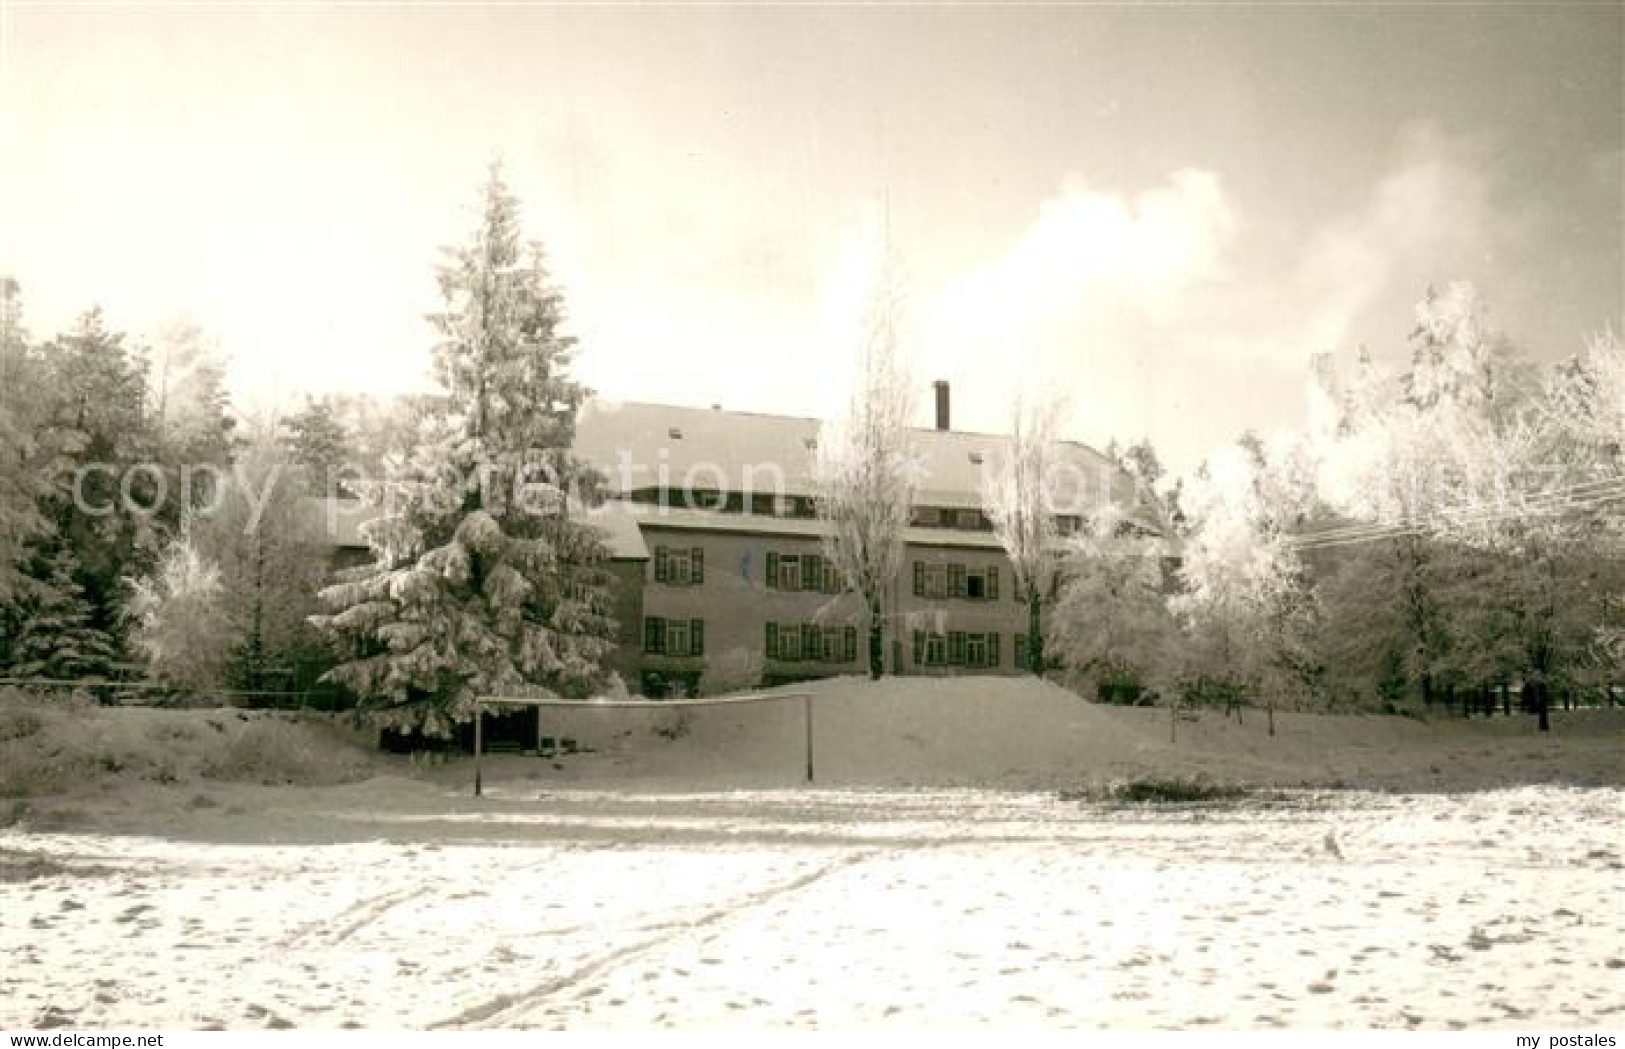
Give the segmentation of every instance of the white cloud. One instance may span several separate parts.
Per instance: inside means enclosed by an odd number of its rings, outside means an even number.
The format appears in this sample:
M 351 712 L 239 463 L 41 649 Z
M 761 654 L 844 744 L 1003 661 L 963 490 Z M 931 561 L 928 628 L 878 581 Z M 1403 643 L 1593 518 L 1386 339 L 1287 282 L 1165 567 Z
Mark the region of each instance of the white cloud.
M 1450 145 L 1425 133 L 1414 133 L 1368 198 L 1307 234 L 1273 244 L 1214 172 L 1181 171 L 1164 184 L 1128 197 L 1068 183 L 1001 255 L 933 299 L 926 353 L 933 367 L 971 393 L 956 403 L 956 426 L 1001 429 L 1010 389 L 1036 375 L 1071 392 L 1071 434 L 1093 443 L 1148 435 L 1176 468 L 1190 469 L 1210 450 L 1251 427 L 1264 431 L 1300 423 L 1310 355 L 1373 341 L 1398 354 L 1410 321 L 1410 305 L 1432 281 L 1471 275 L 1519 225 L 1493 210 L 1485 180 Z

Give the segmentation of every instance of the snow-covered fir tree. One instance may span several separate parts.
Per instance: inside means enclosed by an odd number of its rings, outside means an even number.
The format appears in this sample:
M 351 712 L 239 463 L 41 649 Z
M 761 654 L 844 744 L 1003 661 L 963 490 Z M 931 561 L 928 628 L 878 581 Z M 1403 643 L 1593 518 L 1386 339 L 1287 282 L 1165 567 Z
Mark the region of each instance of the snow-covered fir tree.
M 614 631 L 602 533 L 581 518 L 582 500 L 595 497 L 598 478 L 570 454 L 576 414 L 587 392 L 571 375 L 575 341 L 563 332 L 563 298 L 551 285 L 538 248 L 522 246 L 519 207 L 495 166 L 484 189 L 479 226 L 466 246 L 448 250 L 438 277 L 446 309 L 430 318 L 442 339 L 435 349 L 435 371 L 446 397 L 446 411 L 405 465 L 376 492 L 385 512 L 368 528 L 374 563 L 351 571 L 319 595 L 327 611 L 312 620 L 334 636 L 344 661 L 328 677 L 349 686 L 381 727 L 447 737 L 455 723 L 471 719 L 484 695 L 585 695 L 597 686 Z
M 91 607 L 73 573 L 74 562 L 70 553 L 62 551 L 50 559 L 48 571 L 42 573 L 46 585 L 37 589 L 34 598 L 26 604 L 21 627 L 13 655 L 12 675 L 27 678 L 58 680 L 81 680 L 106 678 L 116 653 L 115 644 L 108 634 L 93 625 Z

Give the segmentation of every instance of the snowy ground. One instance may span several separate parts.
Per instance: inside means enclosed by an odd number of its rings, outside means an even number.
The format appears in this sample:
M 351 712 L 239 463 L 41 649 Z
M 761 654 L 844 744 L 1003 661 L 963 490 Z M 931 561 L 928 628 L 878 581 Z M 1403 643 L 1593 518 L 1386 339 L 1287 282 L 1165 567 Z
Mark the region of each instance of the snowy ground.
M 920 1025 L 1535 1027 L 1625 1027 L 1625 859 L 1620 841 L 1625 791 L 1539 787 L 1456 795 L 1299 794 L 1223 807 L 1101 809 L 1040 794 L 813 791 L 664 795 L 527 791 L 517 780 L 480 805 L 375 806 L 362 793 L 263 790 L 253 815 L 228 808 L 205 840 L 0 831 L 0 1027 L 492 1027 Z M 234 811 L 247 840 L 287 844 L 228 844 Z

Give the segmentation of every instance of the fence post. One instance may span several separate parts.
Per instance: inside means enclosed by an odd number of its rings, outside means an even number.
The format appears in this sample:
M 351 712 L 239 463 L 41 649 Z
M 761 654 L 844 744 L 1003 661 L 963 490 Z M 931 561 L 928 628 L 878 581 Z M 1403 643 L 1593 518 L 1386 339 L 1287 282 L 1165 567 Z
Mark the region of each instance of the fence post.
M 484 708 L 482 704 L 476 705 L 474 735 L 474 797 L 482 797 L 481 757 L 482 751 L 482 729 Z
M 811 693 L 803 695 L 806 751 L 806 781 L 811 784 L 814 780 L 813 721 L 812 716 Z

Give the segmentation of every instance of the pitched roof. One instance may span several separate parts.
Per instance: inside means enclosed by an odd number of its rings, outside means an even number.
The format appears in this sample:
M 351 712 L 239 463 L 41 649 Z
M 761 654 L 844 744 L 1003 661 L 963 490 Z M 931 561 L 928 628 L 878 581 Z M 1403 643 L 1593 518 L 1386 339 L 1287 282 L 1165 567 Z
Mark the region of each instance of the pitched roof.
M 585 405 L 578 419 L 574 452 L 607 474 L 610 490 L 617 494 L 662 486 L 760 494 L 814 495 L 813 467 L 821 421 L 810 418 L 641 403 L 594 400 Z M 1008 456 L 1010 437 L 961 431 L 911 430 L 911 445 L 919 466 L 916 502 L 921 506 L 980 507 L 982 470 L 995 467 Z M 1080 514 L 1090 513 L 1108 483 L 1114 498 L 1126 501 L 1132 496 L 1133 483 L 1096 450 L 1078 442 L 1061 441 L 1055 491 L 1057 507 L 1076 505 Z
M 303 511 L 316 522 L 317 531 L 334 548 L 367 549 L 369 545 L 363 532 L 364 525 L 380 516 L 380 509 L 375 505 L 361 500 L 315 497 L 306 497 L 303 501 Z M 612 500 L 599 507 L 588 510 L 581 516 L 583 520 L 601 529 L 612 560 L 647 560 L 649 556 L 636 519 L 624 503 Z

